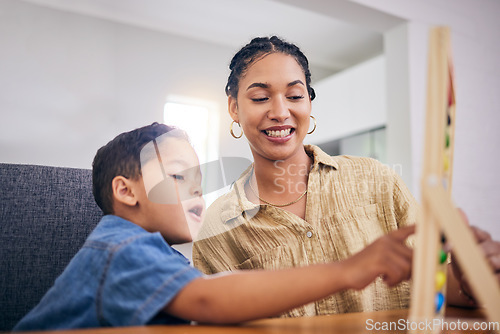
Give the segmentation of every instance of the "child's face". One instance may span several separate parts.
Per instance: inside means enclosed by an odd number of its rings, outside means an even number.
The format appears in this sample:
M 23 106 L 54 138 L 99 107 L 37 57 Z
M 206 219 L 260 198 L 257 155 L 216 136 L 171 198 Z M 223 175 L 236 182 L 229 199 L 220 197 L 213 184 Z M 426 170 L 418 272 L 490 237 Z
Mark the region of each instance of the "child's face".
M 197 155 L 191 145 L 185 139 L 171 137 L 157 142 L 157 146 L 160 159 L 153 158 L 142 164 L 142 181 L 144 182 L 145 198 L 142 199 L 143 211 L 146 216 L 144 228 L 152 232 L 159 231 L 169 244 L 178 244 L 192 241 L 197 234 L 202 223 L 205 211 L 205 203 L 202 196 L 201 179 L 202 178 Z M 161 166 L 159 161 L 161 158 Z

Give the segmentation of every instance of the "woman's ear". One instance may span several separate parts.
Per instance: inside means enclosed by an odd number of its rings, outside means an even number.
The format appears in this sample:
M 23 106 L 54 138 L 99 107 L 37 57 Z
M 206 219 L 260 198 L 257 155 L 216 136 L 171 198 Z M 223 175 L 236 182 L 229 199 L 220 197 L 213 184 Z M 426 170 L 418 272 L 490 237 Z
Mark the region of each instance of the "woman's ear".
M 134 193 L 132 185 L 132 181 L 122 176 L 116 176 L 112 181 L 113 200 L 128 206 L 135 206 L 138 200 Z
M 239 123 L 238 110 L 237 99 L 231 96 L 229 96 L 228 99 L 228 110 L 231 118 L 237 123 Z

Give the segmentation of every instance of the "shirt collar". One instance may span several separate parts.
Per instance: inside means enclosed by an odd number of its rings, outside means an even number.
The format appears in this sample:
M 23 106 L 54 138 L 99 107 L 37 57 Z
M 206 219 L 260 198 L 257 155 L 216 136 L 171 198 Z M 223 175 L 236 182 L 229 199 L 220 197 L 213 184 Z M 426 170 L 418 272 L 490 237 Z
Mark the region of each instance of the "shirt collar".
M 229 196 L 222 206 L 221 214 L 221 218 L 223 222 L 227 222 L 238 217 L 243 214 L 247 216 L 253 217 L 257 213 L 261 206 L 252 202 L 247 199 L 244 189 L 244 185 L 250 177 L 252 173 L 253 167 L 253 162 L 242 174 L 234 184 L 233 186 L 233 190 L 228 194 Z
M 329 155 L 323 151 L 317 146 L 313 145 L 304 145 L 304 148 L 306 152 L 309 156 L 313 158 L 313 166 L 317 166 L 317 165 L 321 164 L 333 167 L 338 170 L 338 164 L 335 159 L 335 158 Z
M 250 219 L 252 217 L 259 211 L 261 206 L 250 201 L 247 199 L 244 189 L 244 185 L 251 176 L 253 168 L 253 164 L 251 164 L 242 174 L 233 186 L 234 188 L 228 195 L 222 206 L 221 214 L 221 218 L 224 223 L 239 217 L 240 215 L 244 215 L 246 219 Z M 306 152 L 313 160 L 313 170 L 315 170 L 319 164 L 330 166 L 338 170 L 338 164 L 335 159 L 324 152 L 318 147 L 314 145 L 303 145 Z

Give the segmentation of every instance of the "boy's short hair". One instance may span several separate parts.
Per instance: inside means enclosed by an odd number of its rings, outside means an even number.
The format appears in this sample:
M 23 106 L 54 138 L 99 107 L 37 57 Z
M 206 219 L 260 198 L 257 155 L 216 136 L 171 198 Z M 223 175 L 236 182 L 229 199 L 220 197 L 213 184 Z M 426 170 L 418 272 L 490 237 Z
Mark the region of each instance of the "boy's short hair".
M 113 214 L 113 199 L 112 180 L 117 176 L 122 176 L 126 178 L 135 180 L 141 176 L 141 167 L 140 154 L 142 149 L 145 145 L 158 137 L 168 132 L 172 132 L 172 136 L 189 141 L 186 133 L 178 128 L 171 126 L 155 122 L 150 125 L 145 126 L 119 135 L 98 150 L 94 158 L 92 167 L 93 194 L 97 204 L 105 214 Z

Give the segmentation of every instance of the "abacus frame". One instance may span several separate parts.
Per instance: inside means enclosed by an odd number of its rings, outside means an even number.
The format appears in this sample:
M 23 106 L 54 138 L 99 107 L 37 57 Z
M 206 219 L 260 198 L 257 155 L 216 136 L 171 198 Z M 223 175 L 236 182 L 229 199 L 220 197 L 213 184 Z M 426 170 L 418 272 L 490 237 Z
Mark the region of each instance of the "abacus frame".
M 479 304 L 483 306 L 487 317 L 491 321 L 500 322 L 500 287 L 491 269 L 477 244 L 468 226 L 452 203 L 451 194 L 451 180 L 453 161 L 451 155 L 448 179 L 443 181 L 444 172 L 443 161 L 446 122 L 448 117 L 447 107 L 451 118 L 450 151 L 454 149 L 455 102 L 453 70 L 451 58 L 450 30 L 446 27 L 436 27 L 431 30 L 429 44 L 426 131 L 424 151 L 424 162 L 421 183 L 422 201 L 417 226 L 412 278 L 413 282 L 411 300 L 410 319 L 415 321 L 435 319 L 435 281 L 437 256 L 441 242 L 441 234 L 445 235 L 447 242 L 451 242 L 453 254 L 464 274 Z

